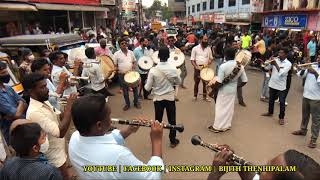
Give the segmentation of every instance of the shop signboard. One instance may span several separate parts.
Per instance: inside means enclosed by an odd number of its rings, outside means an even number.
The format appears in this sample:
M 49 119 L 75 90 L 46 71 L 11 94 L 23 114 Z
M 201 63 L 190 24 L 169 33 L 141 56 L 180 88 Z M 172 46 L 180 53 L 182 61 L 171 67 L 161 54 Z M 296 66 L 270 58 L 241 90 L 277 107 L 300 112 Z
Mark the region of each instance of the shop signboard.
M 267 16 L 263 18 L 263 27 L 274 28 L 278 27 L 279 25 L 279 16 Z
M 215 13 L 214 16 L 214 23 L 225 23 L 226 19 L 225 14 L 223 13 Z
M 53 3 L 66 4 L 83 5 L 98 5 L 96 6 L 100 5 L 100 0 L 29 0 L 29 2 L 40 3 Z
M 280 27 L 291 28 L 302 28 L 306 27 L 307 23 L 307 15 L 281 15 L 279 21 L 279 25 Z

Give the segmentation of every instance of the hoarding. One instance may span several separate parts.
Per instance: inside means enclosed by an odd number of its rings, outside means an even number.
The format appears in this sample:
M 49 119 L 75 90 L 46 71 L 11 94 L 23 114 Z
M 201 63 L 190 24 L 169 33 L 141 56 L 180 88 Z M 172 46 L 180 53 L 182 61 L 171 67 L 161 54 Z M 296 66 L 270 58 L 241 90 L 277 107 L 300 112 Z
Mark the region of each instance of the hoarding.
M 42 3 L 50 3 L 67 4 L 84 5 L 100 5 L 100 0 L 29 0 L 29 2 Z

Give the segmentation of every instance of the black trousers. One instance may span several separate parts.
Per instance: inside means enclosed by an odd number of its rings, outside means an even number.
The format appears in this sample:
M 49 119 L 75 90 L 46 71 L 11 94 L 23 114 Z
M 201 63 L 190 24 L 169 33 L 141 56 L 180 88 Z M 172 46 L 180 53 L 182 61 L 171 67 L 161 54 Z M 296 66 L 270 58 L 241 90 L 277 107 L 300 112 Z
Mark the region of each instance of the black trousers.
M 155 114 L 155 119 L 159 121 L 160 122 L 162 122 L 163 118 L 164 109 L 166 109 L 167 117 L 169 124 L 174 125 L 176 125 L 176 108 L 175 101 L 161 100 L 163 101 L 156 101 L 154 102 Z M 170 130 L 169 137 L 171 143 L 175 142 L 176 136 L 176 130 Z
M 269 94 L 269 108 L 268 112 L 271 114 L 275 113 L 274 112 L 274 105 L 275 101 L 279 96 L 280 106 L 280 110 L 279 119 L 284 119 L 285 115 L 285 109 L 286 93 L 287 95 L 286 90 L 284 90 L 282 91 L 271 88 L 270 87 Z
M 148 77 L 148 74 L 140 74 L 141 80 L 141 87 L 143 90 L 143 96 L 145 99 L 148 98 L 148 97 L 150 93 L 149 91 L 148 91 L 144 88 L 146 81 Z M 140 88 L 139 95 L 141 95 L 141 90 Z

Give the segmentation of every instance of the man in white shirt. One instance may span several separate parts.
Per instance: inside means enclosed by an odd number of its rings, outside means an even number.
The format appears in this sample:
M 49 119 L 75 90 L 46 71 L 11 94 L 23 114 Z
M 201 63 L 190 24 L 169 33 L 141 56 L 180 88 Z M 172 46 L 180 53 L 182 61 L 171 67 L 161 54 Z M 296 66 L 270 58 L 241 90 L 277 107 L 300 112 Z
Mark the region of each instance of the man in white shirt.
M 61 52 L 52 52 L 49 57 L 51 62 L 52 62 L 53 66 L 52 68 L 51 79 L 55 87 L 59 87 L 58 86 L 60 82 L 60 78 L 59 78 L 61 73 L 67 73 L 69 77 L 73 76 L 77 76 L 81 75 L 79 73 L 80 62 L 79 60 L 75 60 L 74 65 L 74 71 L 72 74 L 70 71 L 69 72 L 65 66 L 67 61 L 65 58 L 63 53 Z M 68 82 L 67 84 L 67 88 L 64 91 L 63 95 L 67 96 L 73 93 L 77 93 L 77 89 L 76 84 Z
M 240 86 L 244 86 L 248 80 L 243 66 L 239 64 L 242 62 L 237 62 L 233 59 L 235 59 L 236 49 L 232 48 L 226 48 L 225 51 L 225 57 L 227 61 L 219 67 L 218 77 L 217 78 L 217 82 L 214 84 L 219 87 L 219 89 L 215 107 L 215 120 L 213 125 L 208 127 L 209 130 L 216 133 L 223 132 L 231 129 L 231 125 L 233 117 L 234 111 L 234 107 L 235 99 L 237 95 L 237 87 Z M 235 76 L 228 82 L 224 84 L 225 79 L 230 77 L 231 75 Z M 239 77 L 241 79 L 241 83 L 238 85 L 238 81 Z M 236 68 L 238 68 L 238 73 L 234 74 Z
M 127 48 L 127 41 L 123 38 L 121 38 L 118 42 L 120 46 L 121 49 L 114 54 L 114 63 L 118 72 L 119 76 L 120 85 L 123 91 L 123 95 L 125 100 L 126 105 L 123 108 L 124 111 L 126 111 L 130 108 L 129 89 L 128 85 L 125 83 L 124 79 L 124 75 L 128 72 L 134 70 L 135 70 L 136 59 L 135 58 L 134 53 Z M 134 105 L 137 109 L 141 109 L 141 106 L 138 100 L 138 87 L 133 87 L 134 99 Z
M 264 114 L 261 115 L 263 116 L 272 116 L 274 111 L 274 103 L 278 96 L 279 97 L 280 105 L 279 123 L 280 125 L 284 125 L 285 110 L 286 94 L 287 77 L 292 65 L 290 61 L 287 58 L 288 52 L 289 52 L 287 48 L 281 48 L 279 51 L 279 60 L 278 58 L 271 62 L 271 64 L 264 69 L 268 70 L 272 69 L 272 72 L 271 77 L 269 83 L 270 94 L 269 101 L 269 105 L 268 112 Z
M 72 118 L 76 128 L 78 131 L 74 132 L 70 140 L 69 147 L 69 151 L 70 160 L 80 177 L 80 179 L 161 179 L 161 170 L 163 166 L 162 153 L 162 141 L 163 129 L 158 121 L 152 122 L 150 135 L 152 146 L 152 156 L 148 163 L 145 164 L 136 158 L 132 152 L 128 148 L 124 146 L 124 141 L 130 134 L 134 133 L 138 130 L 138 126 L 130 126 L 125 129 L 109 131 L 111 123 L 111 111 L 110 107 L 106 102 L 103 96 L 99 95 L 89 95 L 76 100 L 72 108 Z M 129 166 L 156 166 L 159 168 L 154 172 L 127 172 Z M 113 166 L 107 171 L 92 171 L 92 166 L 96 166 L 104 165 Z
M 176 114 L 175 95 L 175 91 L 174 86 L 181 84 L 181 79 L 177 72 L 176 67 L 168 63 L 167 60 L 169 57 L 169 50 L 166 46 L 159 49 L 159 57 L 160 61 L 158 65 L 150 70 L 145 87 L 149 92 L 153 88 L 154 97 L 155 117 L 159 122 L 162 122 L 164 110 L 165 108 L 167 115 L 169 124 L 176 125 Z M 171 143 L 172 148 L 176 147 L 179 143 L 179 141 L 176 137 L 176 130 L 170 130 L 169 138 Z
M 318 58 L 318 65 L 314 65 L 310 68 L 306 70 L 301 70 L 296 74 L 302 78 L 306 78 L 306 80 L 304 86 L 303 98 L 302 107 L 302 120 L 301 124 L 300 129 L 292 133 L 294 135 L 298 135 L 305 136 L 307 133 L 310 116 L 311 114 L 312 118 L 311 133 L 312 133 L 311 140 L 308 146 L 310 148 L 316 148 L 316 142 L 318 138 L 319 134 L 320 126 L 320 76 L 320 58 Z
M 51 71 L 51 69 L 49 63 L 46 59 L 38 59 L 32 63 L 31 68 L 32 72 L 39 73 L 46 77 L 47 87 L 49 90 L 49 101 L 51 105 L 57 109 L 61 110 L 58 102 L 60 97 L 65 89 L 67 84 L 66 83 L 66 82 L 68 78 L 68 74 L 66 73 L 61 73 L 59 77 L 59 83 L 57 87 L 54 86 L 50 79 Z
M 194 67 L 194 82 L 195 80 L 194 89 L 194 95 L 193 99 L 194 101 L 197 100 L 198 91 L 199 87 L 200 80 L 201 80 L 200 76 L 200 72 L 202 68 L 206 67 L 212 63 L 213 59 L 212 51 L 211 50 L 208 46 L 208 37 L 205 35 L 200 37 L 200 44 L 195 47 L 192 49 L 191 58 L 191 62 Z M 210 100 L 208 97 L 207 99 L 206 82 L 204 81 L 202 81 L 203 87 L 203 100 L 210 102 Z
M 47 87 L 46 77 L 40 74 L 36 73 L 32 73 L 24 78 L 23 86 L 26 92 L 30 94 L 30 103 L 27 111 L 26 118 L 34 122 L 38 123 L 48 136 L 49 144 L 49 149 L 45 154 L 49 162 L 59 169 L 62 175 L 66 178 L 70 178 L 74 176 L 72 169 L 68 168 L 67 161 L 67 155 L 65 147 L 65 140 L 64 138 L 68 130 L 71 120 L 71 107 L 77 96 L 76 94 L 71 94 L 67 101 L 67 103 L 63 116 L 60 111 L 51 106 L 48 101 L 49 95 L 49 91 Z

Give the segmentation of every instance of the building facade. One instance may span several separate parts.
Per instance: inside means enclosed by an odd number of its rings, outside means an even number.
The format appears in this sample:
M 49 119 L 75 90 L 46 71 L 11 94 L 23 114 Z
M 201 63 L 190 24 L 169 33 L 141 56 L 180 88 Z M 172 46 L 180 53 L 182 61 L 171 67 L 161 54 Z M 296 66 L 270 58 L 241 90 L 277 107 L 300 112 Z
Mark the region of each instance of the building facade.
M 186 14 L 186 1 L 184 0 L 168 0 L 168 6 L 173 13 L 175 17 L 180 18 L 185 18 Z

